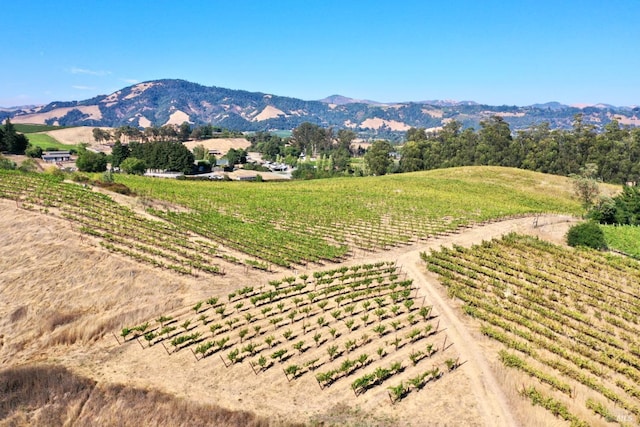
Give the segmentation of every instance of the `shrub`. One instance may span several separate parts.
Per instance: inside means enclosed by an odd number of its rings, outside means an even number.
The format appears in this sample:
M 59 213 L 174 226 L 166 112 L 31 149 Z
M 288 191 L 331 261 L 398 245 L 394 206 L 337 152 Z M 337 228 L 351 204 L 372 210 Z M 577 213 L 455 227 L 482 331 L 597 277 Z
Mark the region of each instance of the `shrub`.
M 600 250 L 606 249 L 606 243 L 603 231 L 596 222 L 586 222 L 574 226 L 570 228 L 567 234 L 567 244 L 573 247 L 578 246 L 584 246 Z
M 29 145 L 25 151 L 25 153 L 28 157 L 33 158 L 41 158 L 43 153 L 43 151 L 41 147 L 32 145 Z
M 16 169 L 16 163 L 0 155 L 0 169 L 3 169 L 12 170 Z
M 31 158 L 29 158 L 24 160 L 21 164 L 18 169 L 21 171 L 26 172 L 34 172 L 38 170 L 38 166 L 35 160 Z

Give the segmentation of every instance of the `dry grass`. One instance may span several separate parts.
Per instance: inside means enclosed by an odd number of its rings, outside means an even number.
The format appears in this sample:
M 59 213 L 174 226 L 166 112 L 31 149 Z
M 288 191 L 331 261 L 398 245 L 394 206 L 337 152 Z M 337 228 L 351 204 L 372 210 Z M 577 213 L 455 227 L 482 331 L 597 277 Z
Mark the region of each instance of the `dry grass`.
M 256 376 L 246 364 L 226 369 L 219 359 L 211 358 L 195 363 L 190 352 L 181 352 L 169 357 L 161 346 L 143 350 L 136 342 L 119 346 L 112 335 L 121 329 L 194 304 L 211 296 L 224 297 L 244 284 L 260 285 L 275 277 L 265 273 L 230 266 L 227 276 L 212 278 L 191 278 L 138 264 L 124 257 L 109 253 L 62 218 L 17 208 L 14 202 L 0 200 L 0 231 L 3 247 L 0 268 L 0 364 L 7 367 L 42 361 L 52 361 L 73 370 L 75 374 L 49 366 L 30 371 L 12 368 L 0 373 L 0 426 L 20 425 L 276 425 L 300 421 L 318 425 L 423 425 L 430 420 L 445 425 L 490 425 L 481 410 L 481 399 L 492 400 L 485 388 L 482 394 L 473 393 L 473 378 L 477 376 L 468 363 L 453 375 L 443 377 L 428 390 L 412 394 L 396 406 L 389 405 L 384 387 L 359 398 L 354 397 L 348 384 L 337 384 L 320 394 L 314 378 L 308 375 L 289 384 L 281 372 L 274 370 Z M 507 224 L 493 224 L 449 237 L 460 244 L 475 242 L 506 230 Z M 350 263 L 397 259 L 411 251 L 425 250 L 422 243 L 413 247 L 401 247 L 377 254 L 366 254 Z M 530 220 L 513 220 L 510 227 L 530 227 Z M 51 385 L 52 394 L 37 393 L 36 387 Z M 441 245 L 444 241 L 433 241 L 429 245 Z M 404 266 L 418 263 L 411 258 Z M 25 391 L 34 386 L 33 396 Z M 129 199 L 116 194 L 116 200 Z M 65 379 L 53 383 L 61 374 Z M 309 269 L 316 270 L 321 267 L 310 265 Z M 525 405 L 522 418 L 527 419 Z M 558 228 L 558 237 L 565 234 Z M 227 410 L 210 404 L 214 402 Z
M 64 367 L 41 365 L 43 366 L 27 366 L 10 368 L 0 372 L 0 413 L 1 425 L 11 426 L 30 425 L 65 425 L 73 415 L 73 409 L 87 399 L 95 385 L 95 381 L 73 375 Z
M 124 385 L 96 385 L 95 381 L 78 375 L 60 366 L 38 365 L 9 368 L 0 373 L 0 426 L 58 426 L 62 425 L 87 426 L 181 426 L 260 427 L 273 425 L 267 420 L 246 411 L 230 411 L 212 404 L 204 405 L 195 404 L 158 391 L 128 387 Z

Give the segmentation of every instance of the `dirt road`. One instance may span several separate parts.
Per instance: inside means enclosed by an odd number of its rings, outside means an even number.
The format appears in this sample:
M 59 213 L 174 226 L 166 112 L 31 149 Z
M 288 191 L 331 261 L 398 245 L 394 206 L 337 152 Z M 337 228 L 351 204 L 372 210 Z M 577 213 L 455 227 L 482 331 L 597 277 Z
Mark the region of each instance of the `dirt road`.
M 460 359 L 470 380 L 472 390 L 478 402 L 480 411 L 484 419 L 484 425 L 509 427 L 519 425 L 503 392 L 491 369 L 482 349 L 467 327 L 463 324 L 455 310 L 446 300 L 442 287 L 435 279 L 425 272 L 425 267 L 420 258 L 420 252 L 454 244 L 464 246 L 469 246 L 513 232 L 533 235 L 557 243 L 562 243 L 569 227 L 578 220 L 569 216 L 546 215 L 538 218 L 537 225 L 534 226 L 534 217 L 528 217 L 502 221 L 466 230 L 460 233 L 425 242 L 421 249 L 412 250 L 398 257 L 398 263 L 434 306 L 434 313 L 438 314 L 447 328 L 446 334 L 451 339 L 460 355 Z

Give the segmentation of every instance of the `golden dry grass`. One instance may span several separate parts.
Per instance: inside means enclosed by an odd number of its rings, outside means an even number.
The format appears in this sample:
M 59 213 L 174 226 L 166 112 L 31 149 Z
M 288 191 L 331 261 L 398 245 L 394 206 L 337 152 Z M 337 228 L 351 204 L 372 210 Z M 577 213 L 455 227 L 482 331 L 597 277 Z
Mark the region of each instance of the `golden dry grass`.
M 37 400 L 33 404 L 22 394 L 24 411 L 12 414 L 5 425 L 63 425 L 69 419 L 80 425 L 154 425 L 156 414 L 171 425 L 198 425 L 199 414 L 212 414 L 206 405 L 214 402 L 225 409 L 231 426 L 267 422 L 272 425 L 302 422 L 319 425 L 424 425 L 425 421 L 450 425 L 509 425 L 503 420 L 493 418 L 501 402 L 495 403 L 494 390 L 481 389 L 475 376 L 491 376 L 490 372 L 479 372 L 466 363 L 459 371 L 436 382 L 427 390 L 412 394 L 398 405 L 390 406 L 384 387 L 361 398 L 354 397 L 347 381 L 321 393 L 312 376 L 288 383 L 282 373 L 274 371 L 256 377 L 248 365 L 225 369 L 220 360 L 208 359 L 196 363 L 190 353 L 182 352 L 169 357 L 159 345 L 142 351 L 136 341 L 120 346 L 111 334 L 121 329 L 184 308 L 213 295 L 226 298 L 227 293 L 243 286 L 264 284 L 275 276 L 254 270 L 230 269 L 226 276 L 206 279 L 187 277 L 145 266 L 106 251 L 90 238 L 82 235 L 67 221 L 37 212 L 18 209 L 14 202 L 0 200 L 0 231 L 4 253 L 0 260 L 0 301 L 9 303 L 0 305 L 0 364 L 9 367 L 45 361 L 54 366 L 51 371 L 54 379 L 61 365 L 77 376 L 82 389 L 91 389 L 90 397 L 79 392 L 59 409 Z M 527 218 L 500 224 L 493 224 L 427 244 L 436 246 L 450 241 L 465 245 L 515 228 L 521 231 L 531 223 Z M 394 259 L 425 249 L 425 242 L 347 261 L 348 264 Z M 404 265 L 417 264 L 413 257 L 406 257 Z M 553 236 L 560 236 L 563 231 L 554 229 Z M 257 415 L 243 414 L 241 410 L 248 410 Z M 221 408 L 214 408 L 216 413 L 225 413 Z M 276 276 L 291 274 L 280 271 Z M 320 266 L 309 266 L 310 272 Z M 485 400 L 496 404 L 487 406 Z M 430 286 L 423 281 L 420 287 Z M 157 412 L 147 409 L 159 407 Z
M 9 368 L 0 372 L 0 426 L 60 426 L 64 425 L 85 426 L 179 426 L 264 427 L 271 425 L 268 420 L 258 417 L 247 411 L 230 411 L 213 404 L 195 404 L 158 391 L 135 388 L 119 384 L 98 384 L 92 380 L 74 373 L 60 366 L 46 365 L 33 365 Z

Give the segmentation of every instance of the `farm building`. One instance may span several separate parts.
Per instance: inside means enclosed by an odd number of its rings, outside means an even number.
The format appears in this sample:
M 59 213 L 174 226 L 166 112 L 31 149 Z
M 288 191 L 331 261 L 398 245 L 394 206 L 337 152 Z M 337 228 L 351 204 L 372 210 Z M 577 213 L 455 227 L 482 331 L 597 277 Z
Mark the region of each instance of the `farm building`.
M 52 163 L 61 162 L 67 162 L 71 160 L 71 155 L 69 151 L 49 151 L 51 152 L 46 152 L 42 154 L 42 159 L 46 162 Z

